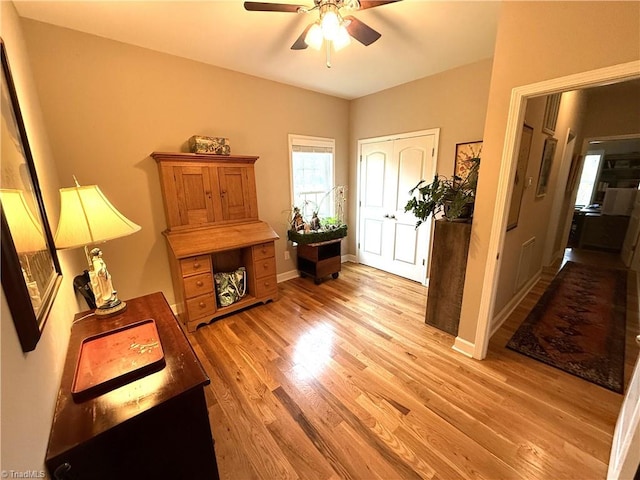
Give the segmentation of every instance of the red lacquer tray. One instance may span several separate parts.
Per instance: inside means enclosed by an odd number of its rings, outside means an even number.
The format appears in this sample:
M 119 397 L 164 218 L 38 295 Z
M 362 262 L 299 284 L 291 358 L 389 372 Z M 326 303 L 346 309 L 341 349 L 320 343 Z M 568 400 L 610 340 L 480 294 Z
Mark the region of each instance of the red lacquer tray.
M 146 319 L 120 328 L 89 337 L 83 340 L 81 345 L 72 388 L 72 393 L 74 400 L 79 401 L 104 393 L 163 368 L 165 364 L 164 354 L 154 319 Z

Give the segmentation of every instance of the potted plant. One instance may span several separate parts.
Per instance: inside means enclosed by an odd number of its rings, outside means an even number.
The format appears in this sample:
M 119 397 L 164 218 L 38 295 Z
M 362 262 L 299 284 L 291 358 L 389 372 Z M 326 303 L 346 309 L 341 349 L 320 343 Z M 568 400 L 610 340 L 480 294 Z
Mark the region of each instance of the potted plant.
M 410 192 L 412 197 L 405 206 L 405 212 L 411 211 L 418 219 L 416 228 L 432 215 L 436 215 L 442 212 L 446 221 L 457 221 L 470 222 L 472 217 L 478 176 L 480 158 L 471 158 L 472 165 L 467 176 L 463 178 L 456 176 L 449 178 L 436 174 L 432 182 L 428 184 L 422 179 Z M 417 192 L 417 196 L 413 195 Z
M 464 178 L 455 175 L 451 178 L 436 175 L 430 185 L 421 180 L 410 192 L 413 196 L 405 206 L 405 211 L 411 211 L 418 219 L 416 228 L 431 216 L 443 212 L 444 216 L 434 222 L 435 226 L 429 264 L 429 285 L 425 323 L 457 336 L 468 252 L 470 243 L 471 225 L 478 176 L 479 158 L 472 158 L 468 175 Z
M 305 244 L 322 242 L 346 237 L 348 228 L 344 221 L 344 209 L 346 202 L 346 186 L 341 185 L 334 188 L 325 195 L 318 205 L 314 205 L 312 216 L 310 219 L 304 219 L 302 212 L 308 203 L 307 201 L 303 207 L 294 206 L 292 211 L 287 234 L 290 241 L 300 244 Z M 331 194 L 335 195 L 336 217 L 318 218 L 318 212 L 323 201 Z

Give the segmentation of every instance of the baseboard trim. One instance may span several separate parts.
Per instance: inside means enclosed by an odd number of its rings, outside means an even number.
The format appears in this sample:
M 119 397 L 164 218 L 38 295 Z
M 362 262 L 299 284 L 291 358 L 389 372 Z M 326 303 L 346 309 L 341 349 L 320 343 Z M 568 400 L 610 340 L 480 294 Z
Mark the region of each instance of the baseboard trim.
M 465 340 L 460 337 L 456 337 L 454 344 L 452 347 L 453 350 L 466 356 L 473 359 L 473 354 L 475 350 L 475 344 L 466 340 Z
M 494 318 L 492 322 L 492 326 L 490 331 L 489 338 L 490 338 L 496 333 L 506 320 L 528 294 L 535 285 L 540 279 L 542 274 L 542 270 L 539 270 L 520 290 Z
M 341 255 L 341 263 L 351 262 L 353 263 L 357 263 L 357 259 L 355 255 L 351 254 Z
M 295 278 L 299 277 L 299 274 L 298 270 L 291 270 L 277 275 L 277 283 L 281 283 Z

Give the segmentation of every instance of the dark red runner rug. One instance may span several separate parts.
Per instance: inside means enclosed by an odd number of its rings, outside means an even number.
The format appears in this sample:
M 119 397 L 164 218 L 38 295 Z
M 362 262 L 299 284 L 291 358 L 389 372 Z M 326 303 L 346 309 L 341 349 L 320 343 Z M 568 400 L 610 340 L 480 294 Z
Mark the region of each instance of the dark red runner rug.
M 567 262 L 552 282 L 536 305 L 508 343 L 507 347 L 589 381 L 619 393 L 623 393 L 626 310 L 626 286 L 627 272 L 623 270 L 609 269 L 571 262 Z

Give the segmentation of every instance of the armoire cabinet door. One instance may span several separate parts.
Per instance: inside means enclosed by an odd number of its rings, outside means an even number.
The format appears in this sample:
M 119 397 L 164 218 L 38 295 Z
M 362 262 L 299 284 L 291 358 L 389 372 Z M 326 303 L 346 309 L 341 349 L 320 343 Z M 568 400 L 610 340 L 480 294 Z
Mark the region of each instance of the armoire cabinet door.
M 175 204 L 179 219 L 179 225 L 186 226 L 212 223 L 222 220 L 222 211 L 219 193 L 217 187 L 217 173 L 216 169 L 203 166 L 174 166 L 173 170 L 176 190 L 176 200 Z
M 257 204 L 254 173 L 253 168 L 244 167 L 218 167 L 217 172 L 219 183 L 220 196 L 222 211 L 222 221 L 256 220 L 258 218 L 257 211 Z

